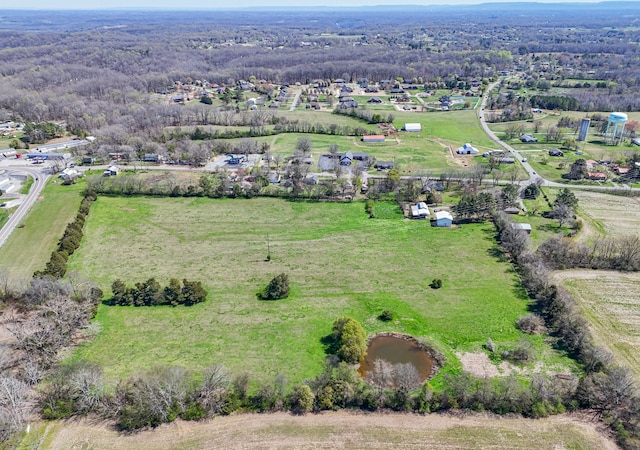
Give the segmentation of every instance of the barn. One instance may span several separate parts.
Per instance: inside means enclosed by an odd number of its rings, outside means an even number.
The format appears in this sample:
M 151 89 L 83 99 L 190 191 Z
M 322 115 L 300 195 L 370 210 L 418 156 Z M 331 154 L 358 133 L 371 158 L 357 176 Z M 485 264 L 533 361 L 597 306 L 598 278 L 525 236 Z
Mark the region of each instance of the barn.
M 457 153 L 460 154 L 477 154 L 480 152 L 470 144 L 466 142 L 463 146 L 457 149 Z

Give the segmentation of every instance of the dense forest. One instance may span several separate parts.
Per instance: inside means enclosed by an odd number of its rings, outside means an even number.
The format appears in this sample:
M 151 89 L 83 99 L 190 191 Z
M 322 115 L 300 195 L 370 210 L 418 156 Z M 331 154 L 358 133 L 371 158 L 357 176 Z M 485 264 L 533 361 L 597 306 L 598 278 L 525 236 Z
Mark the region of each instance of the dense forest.
M 179 83 L 205 82 L 234 87 L 241 80 L 262 80 L 271 85 L 319 80 L 398 79 L 430 87 L 464 84 L 472 80 L 489 79 L 507 71 L 525 72 L 532 87 L 560 83 L 566 79 L 604 80 L 613 82 L 605 89 L 595 87 L 577 94 L 581 105 L 602 109 L 637 110 L 640 96 L 639 30 L 633 27 L 640 8 L 637 3 L 625 3 L 623 16 L 616 2 L 595 5 L 509 6 L 440 7 L 272 10 L 236 10 L 177 12 L 107 11 L 73 12 L 2 11 L 0 22 L 0 120 L 15 118 L 30 122 L 63 121 L 73 132 L 115 134 L 113 126 L 129 134 L 156 135 L 164 126 L 192 124 L 198 111 L 154 100 L 153 93 L 164 92 Z

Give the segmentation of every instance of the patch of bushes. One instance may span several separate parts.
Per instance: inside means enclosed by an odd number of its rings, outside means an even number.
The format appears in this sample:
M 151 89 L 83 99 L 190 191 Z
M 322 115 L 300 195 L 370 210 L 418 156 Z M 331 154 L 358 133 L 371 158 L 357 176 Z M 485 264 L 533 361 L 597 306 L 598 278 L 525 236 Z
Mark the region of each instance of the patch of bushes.
M 430 287 L 433 289 L 440 289 L 443 285 L 443 283 L 441 279 L 433 279 L 431 283 L 430 282 Z
M 395 315 L 393 311 L 389 310 L 384 310 L 378 317 L 378 319 L 385 322 L 389 322 L 393 320 Z

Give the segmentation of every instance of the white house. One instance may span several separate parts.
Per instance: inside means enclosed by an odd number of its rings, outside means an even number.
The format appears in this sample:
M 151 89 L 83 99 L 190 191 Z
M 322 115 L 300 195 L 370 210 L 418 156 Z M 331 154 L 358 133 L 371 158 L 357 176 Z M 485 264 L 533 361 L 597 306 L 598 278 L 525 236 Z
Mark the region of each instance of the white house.
M 404 131 L 409 132 L 421 132 L 421 124 L 419 123 L 405 123 L 404 127 Z
M 460 154 L 477 154 L 480 152 L 470 144 L 466 142 L 463 146 L 457 149 L 457 153 Z
M 430 213 L 427 205 L 423 202 L 419 202 L 419 203 L 415 205 L 411 205 L 411 218 L 416 219 L 424 219 L 429 217 Z
M 106 176 L 114 176 L 118 175 L 120 170 L 118 166 L 112 165 L 113 166 L 109 166 L 107 170 L 105 170 L 103 175 Z
M 438 227 L 450 227 L 452 226 L 453 218 L 451 214 L 447 211 L 437 211 L 435 214 L 435 226 Z
M 67 168 L 63 170 L 59 176 L 59 178 L 65 179 L 74 179 L 80 176 L 80 172 L 74 168 Z

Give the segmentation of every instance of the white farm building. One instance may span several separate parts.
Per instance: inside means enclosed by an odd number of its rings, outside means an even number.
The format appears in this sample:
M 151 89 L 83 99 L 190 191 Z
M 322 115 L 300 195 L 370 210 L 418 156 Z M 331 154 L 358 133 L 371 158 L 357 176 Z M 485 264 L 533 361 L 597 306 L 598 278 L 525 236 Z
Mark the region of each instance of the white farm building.
M 405 123 L 404 127 L 404 131 L 409 132 L 421 132 L 421 124 L 419 123 Z
M 479 151 L 470 144 L 466 142 L 463 146 L 457 149 L 457 153 L 460 154 L 470 154 L 474 155 L 479 153 Z

